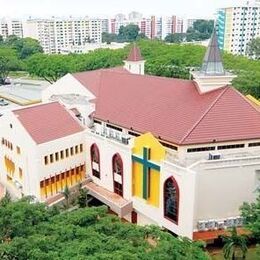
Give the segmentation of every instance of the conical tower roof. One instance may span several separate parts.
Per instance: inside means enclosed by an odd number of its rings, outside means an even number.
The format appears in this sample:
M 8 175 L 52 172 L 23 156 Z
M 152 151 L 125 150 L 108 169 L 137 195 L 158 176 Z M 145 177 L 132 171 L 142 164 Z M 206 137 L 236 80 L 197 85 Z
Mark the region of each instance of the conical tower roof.
M 222 61 L 220 50 L 218 46 L 218 42 L 217 37 L 216 30 L 214 30 L 213 34 L 210 41 L 209 45 L 206 52 L 200 72 L 205 75 L 225 75 L 225 72 Z
M 140 50 L 138 46 L 134 43 L 133 47 L 132 47 L 127 59 L 127 61 L 143 61 L 144 59 L 142 58 Z

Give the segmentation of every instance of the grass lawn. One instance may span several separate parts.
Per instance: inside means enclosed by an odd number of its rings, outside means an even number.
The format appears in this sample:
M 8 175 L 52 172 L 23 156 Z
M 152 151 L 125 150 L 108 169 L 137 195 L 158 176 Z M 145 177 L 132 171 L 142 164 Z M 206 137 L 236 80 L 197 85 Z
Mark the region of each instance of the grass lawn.
M 255 248 L 249 248 L 249 249 L 246 256 L 246 260 L 255 260 L 260 259 L 259 254 L 257 257 L 257 249 Z M 224 258 L 222 252 L 223 251 L 218 251 L 220 252 L 216 252 L 210 253 L 210 254 L 212 258 L 212 260 L 223 260 Z

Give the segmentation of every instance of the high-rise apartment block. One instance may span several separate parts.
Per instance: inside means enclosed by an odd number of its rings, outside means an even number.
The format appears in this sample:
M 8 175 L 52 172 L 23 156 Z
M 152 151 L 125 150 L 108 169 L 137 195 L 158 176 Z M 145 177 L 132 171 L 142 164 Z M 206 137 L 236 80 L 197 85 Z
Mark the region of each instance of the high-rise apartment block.
M 23 27 L 22 22 L 21 20 L 13 19 L 1 19 L 0 22 L 0 34 L 4 39 L 11 35 L 14 35 L 21 38 L 23 37 Z
M 24 33 L 25 37 L 29 37 L 37 39 L 41 44 L 43 48 L 45 53 L 59 53 L 62 48 L 67 47 L 73 45 L 83 45 L 90 42 L 99 43 L 101 42 L 102 27 L 105 26 L 101 19 L 88 19 L 90 18 L 75 19 L 71 18 L 67 19 L 56 19 L 35 19 L 27 20 L 24 27 Z
M 121 14 L 116 15 L 113 19 L 109 20 L 111 24 L 109 33 L 113 33 L 118 34 L 121 26 L 126 26 L 132 24 L 138 25 L 140 32 L 144 34 L 147 38 L 152 39 L 156 38 L 160 39 L 164 39 L 168 34 L 177 33 L 184 33 L 183 24 L 183 20 L 175 16 L 163 17 L 159 17 L 153 16 L 145 18 L 140 14 L 135 12 L 129 13 L 128 20 L 125 15 Z
M 253 39 L 260 36 L 260 6 L 256 2 L 252 5 L 249 1 L 248 5 L 226 8 L 218 10 L 217 24 L 218 36 L 218 41 L 220 48 L 233 54 L 243 55 L 247 55 L 247 47 L 249 42 Z

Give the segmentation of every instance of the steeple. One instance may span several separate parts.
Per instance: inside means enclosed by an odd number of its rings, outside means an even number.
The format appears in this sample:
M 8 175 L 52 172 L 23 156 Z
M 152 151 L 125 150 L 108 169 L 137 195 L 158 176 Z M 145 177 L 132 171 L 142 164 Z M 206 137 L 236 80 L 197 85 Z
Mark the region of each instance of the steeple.
M 134 47 L 132 47 L 128 56 L 127 61 L 131 61 L 134 62 L 138 61 L 142 61 L 143 59 L 141 55 L 140 49 L 139 48 L 136 44 L 135 42 L 133 46 Z
M 225 73 L 223 65 L 219 47 L 218 48 L 218 43 L 216 31 L 214 30 L 213 34 L 208 46 L 206 53 L 204 57 L 203 63 L 200 71 L 202 74 L 209 75 L 224 75 Z
M 193 77 L 195 82 L 196 82 L 201 93 L 204 93 L 213 90 L 217 89 L 224 86 L 231 85 L 232 80 L 236 76 L 224 70 L 224 67 L 222 61 L 220 50 L 218 46 L 218 42 L 216 30 L 214 29 L 213 33 L 206 51 L 203 61 L 201 69 L 199 71 L 195 71 L 191 73 Z
M 128 56 L 127 60 L 123 61 L 125 62 L 124 68 L 128 70 L 131 73 L 135 74 L 139 74 L 144 75 L 144 70 L 145 60 L 142 58 L 140 50 L 138 46 L 137 46 L 135 42 L 132 47 Z

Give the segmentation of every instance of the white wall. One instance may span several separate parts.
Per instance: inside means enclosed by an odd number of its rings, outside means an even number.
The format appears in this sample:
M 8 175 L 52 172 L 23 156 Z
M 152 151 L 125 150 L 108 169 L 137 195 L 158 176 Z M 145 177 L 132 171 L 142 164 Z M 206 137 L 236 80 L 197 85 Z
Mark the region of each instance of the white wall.
M 145 65 L 145 61 L 143 60 L 141 61 L 125 61 L 125 63 L 124 68 L 128 70 L 130 73 L 135 74 L 144 75 L 145 71 L 144 72 Z
M 69 73 L 63 77 L 44 90 L 42 92 L 42 101 L 46 103 L 50 101 L 50 97 L 53 95 L 73 94 L 76 94 L 88 97 L 91 99 L 95 98 L 94 94 L 92 93 L 85 87 L 75 78 Z
M 33 165 L 29 161 L 33 161 L 36 149 L 36 145 L 29 135 L 25 130 L 18 120 L 11 111 L 0 118 L 0 140 L 4 138 L 13 144 L 13 149 L 12 151 L 1 144 L 0 155 L 0 179 L 3 183 L 7 183 L 7 173 L 5 168 L 4 157 L 6 154 L 15 164 L 15 168 L 14 179 L 20 182 L 23 187 L 22 191 L 17 190 L 17 195 L 21 195 L 21 191 L 25 194 L 31 194 L 32 188 L 30 184 L 30 177 L 33 171 Z M 21 180 L 19 177 L 19 168 L 23 169 L 23 177 Z M 16 146 L 20 146 L 21 153 L 17 154 Z M 31 178 L 34 178 L 35 174 L 33 174 Z M 12 128 L 9 126 L 12 125 Z M 15 186 L 13 185 L 15 190 Z
M 95 183 L 103 187 L 112 192 L 114 192 L 113 178 L 112 161 L 113 156 L 117 153 L 121 156 L 123 163 L 123 197 L 127 200 L 131 199 L 132 176 L 131 151 L 131 147 L 127 145 L 122 144 L 118 142 L 89 132 L 87 135 L 87 139 L 86 143 L 87 151 L 86 150 L 87 158 L 87 172 L 92 178 Z M 99 150 L 100 158 L 100 179 L 92 175 L 91 163 L 90 148 L 94 143 L 98 146 Z
M 255 199 L 257 183 L 256 170 L 260 170 L 260 157 L 254 157 L 250 160 L 249 157 L 246 159 L 241 159 L 222 160 L 225 162 L 217 161 L 202 163 L 196 167 L 197 174 L 196 189 L 195 215 L 193 224 L 195 230 L 197 227 L 197 222 L 200 220 L 219 219 L 223 219 L 231 217 L 235 217 L 240 215 L 239 209 L 243 202 L 251 202 Z

